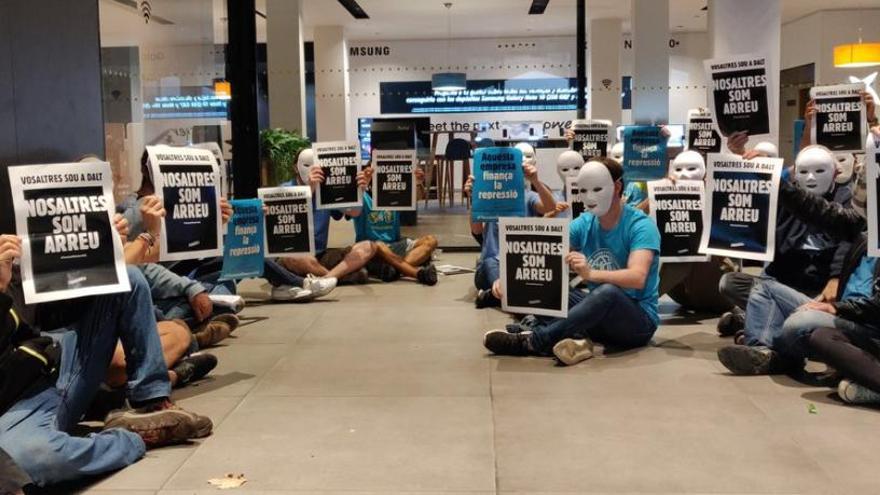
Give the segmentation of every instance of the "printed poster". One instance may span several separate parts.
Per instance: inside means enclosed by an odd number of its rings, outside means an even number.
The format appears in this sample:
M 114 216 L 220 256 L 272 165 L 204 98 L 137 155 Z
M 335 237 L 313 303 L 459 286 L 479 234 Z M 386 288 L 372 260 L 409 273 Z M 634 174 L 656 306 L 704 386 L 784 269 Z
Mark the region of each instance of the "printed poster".
M 564 258 L 569 251 L 569 221 L 564 219 L 520 218 L 500 218 L 499 223 L 500 261 L 501 269 L 500 274 L 501 286 L 503 294 L 502 309 L 508 312 L 541 315 L 564 318 L 568 313 L 569 268 Z
M 723 154 L 710 154 L 707 162 L 706 205 L 703 222 L 708 228 L 704 229 L 700 247 L 700 253 L 763 261 L 772 261 L 774 256 L 777 207 L 780 175 L 783 165 L 783 158 L 756 158 L 744 161 L 739 155 Z
M 415 170 L 416 166 L 416 150 L 409 150 L 373 150 L 373 169 L 372 184 L 373 210 L 406 211 L 417 210 Z
M 572 150 L 579 152 L 585 162 L 592 158 L 603 156 L 609 156 L 610 147 L 612 146 L 612 125 L 610 121 L 604 120 L 577 120 L 572 123 L 571 129 L 574 133 L 574 138 L 572 144 Z
M 472 221 L 477 222 L 492 222 L 501 217 L 526 217 L 525 182 L 522 161 L 522 153 L 519 149 L 511 147 L 478 148 L 474 155 L 474 181 L 472 195 Z
M 357 176 L 361 170 L 361 164 L 360 151 L 358 142 L 336 141 L 338 142 L 320 142 L 313 145 L 316 163 L 322 170 L 324 174 L 324 180 L 317 189 L 317 209 L 341 209 L 357 207 L 361 207 L 363 191 L 358 187 Z
M 263 202 L 267 211 L 265 215 L 265 235 L 264 244 L 267 257 L 292 257 L 315 254 L 314 226 L 311 188 L 307 186 L 284 187 L 262 188 L 258 189 L 258 196 Z
M 163 203 L 166 212 L 160 232 L 160 261 L 169 261 L 222 256 L 222 220 L 220 212 L 220 177 L 216 161 L 211 151 L 202 149 L 164 146 L 147 146 L 149 161 L 157 196 Z
M 690 109 L 688 113 L 687 136 L 687 149 L 699 152 L 705 156 L 707 153 L 719 153 L 721 150 L 721 135 L 716 131 L 713 115 L 709 111 L 702 109 Z
M 107 162 L 78 163 L 16 166 L 8 168 L 14 210 L 16 230 L 22 240 L 21 274 L 24 297 L 27 304 L 41 303 L 93 295 L 130 291 L 121 238 L 116 232 L 112 218 L 114 211 L 112 172 Z
M 586 210 L 585 205 L 584 193 L 581 190 L 577 182 L 577 177 L 566 177 L 566 196 L 571 213 L 571 219 L 573 220 L 577 218 Z
M 865 89 L 864 83 L 829 86 L 820 86 L 811 88 L 810 95 L 814 101 L 816 112 L 811 123 L 811 143 L 825 146 L 834 152 L 861 152 L 864 148 L 864 137 L 867 133 L 866 124 L 866 111 L 861 94 Z
M 767 66 L 765 57 L 757 55 L 739 55 L 730 58 L 707 60 L 703 62 L 710 86 L 709 104 L 711 112 L 716 118 L 718 128 L 723 136 L 728 136 L 734 132 L 746 131 L 750 137 L 770 134 L 770 117 L 767 84 Z
M 227 225 L 226 239 L 224 245 L 223 264 L 219 281 L 259 277 L 263 276 L 264 258 L 264 247 L 263 216 L 262 201 L 258 199 L 230 200 L 234 212 Z
M 661 179 L 667 175 L 667 137 L 662 135 L 662 128 L 658 126 L 626 126 L 624 130 L 624 157 L 623 164 L 625 182 Z
M 880 202 L 878 202 L 878 193 L 880 193 L 880 143 L 876 143 L 874 138 L 869 137 L 866 149 L 865 163 L 866 171 L 866 180 L 868 200 L 867 210 L 868 230 L 868 255 L 872 257 L 880 257 L 880 236 L 878 236 L 878 221 L 880 221 Z
M 665 262 L 707 262 L 710 256 L 699 253 L 703 227 L 704 181 L 677 181 L 674 185 L 669 179 L 647 182 L 650 213 L 651 218 L 655 221 L 661 236 L 660 261 Z

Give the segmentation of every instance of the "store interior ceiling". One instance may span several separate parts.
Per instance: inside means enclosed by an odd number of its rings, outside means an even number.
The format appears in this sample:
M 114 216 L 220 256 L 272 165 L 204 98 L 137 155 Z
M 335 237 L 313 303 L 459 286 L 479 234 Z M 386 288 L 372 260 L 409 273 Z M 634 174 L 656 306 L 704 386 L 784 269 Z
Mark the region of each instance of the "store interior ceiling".
M 100 0 L 102 21 L 102 41 L 105 46 L 114 46 L 225 43 L 226 0 Z M 356 0 L 370 19 L 355 19 L 339 2 L 332 0 L 301 0 L 303 4 L 304 39 L 311 40 L 313 26 L 343 25 L 350 40 L 360 41 L 379 40 L 440 39 L 447 37 L 445 0 Z M 571 36 L 575 30 L 575 0 L 550 0 L 543 15 L 528 15 L 532 0 L 452 0 L 452 38 L 482 38 L 549 36 Z M 699 32 L 707 30 L 707 0 L 670 0 L 670 32 Z M 823 9 L 846 9 L 877 8 L 877 0 L 782 0 L 783 22 L 789 22 Z M 588 18 L 624 18 L 623 30 L 628 32 L 631 2 L 627 0 L 586 0 Z M 256 0 L 258 41 L 265 42 L 266 36 L 266 0 Z M 145 3 L 149 7 L 150 15 L 169 22 L 144 22 L 143 12 Z

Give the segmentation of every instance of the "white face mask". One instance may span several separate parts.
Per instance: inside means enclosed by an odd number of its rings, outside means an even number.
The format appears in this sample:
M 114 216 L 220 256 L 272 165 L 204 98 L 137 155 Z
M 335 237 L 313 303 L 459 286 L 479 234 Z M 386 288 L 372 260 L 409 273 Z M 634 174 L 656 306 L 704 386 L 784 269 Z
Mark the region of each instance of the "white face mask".
M 836 162 L 836 168 L 837 174 L 834 181 L 839 184 L 847 184 L 852 177 L 855 163 L 855 156 L 851 153 L 835 153 L 834 155 Z
M 704 160 L 701 154 L 695 151 L 685 151 L 676 156 L 671 165 L 671 175 L 677 180 L 702 180 L 705 178 L 706 168 Z
M 301 151 L 297 160 L 297 168 L 302 185 L 309 185 L 309 173 L 311 168 L 315 161 L 314 152 L 310 147 Z
M 776 158 L 779 155 L 777 146 L 769 141 L 761 141 L 754 147 L 754 151 L 758 152 L 763 156 L 772 158 Z
M 604 164 L 594 161 L 588 161 L 580 170 L 577 177 L 577 183 L 583 197 L 586 211 L 598 217 L 605 215 L 610 209 L 614 200 L 616 199 L 615 190 L 615 184 L 608 169 Z
M 795 168 L 795 177 L 798 183 L 801 187 L 814 194 L 823 195 L 829 191 L 833 185 L 834 179 L 835 162 L 834 158 L 828 150 L 820 147 L 811 147 L 806 148 L 799 153 L 796 159 Z
M 522 153 L 523 157 L 523 165 L 536 165 L 536 152 L 534 148 L 530 144 L 523 142 L 516 144 L 515 148 L 519 149 Z
M 613 145 L 610 153 L 610 157 L 622 165 L 624 153 L 624 142 L 618 142 Z
M 564 184 L 567 177 L 577 177 L 577 175 L 584 163 L 582 157 L 578 151 L 568 150 L 561 153 L 557 159 L 557 171 L 560 178 Z

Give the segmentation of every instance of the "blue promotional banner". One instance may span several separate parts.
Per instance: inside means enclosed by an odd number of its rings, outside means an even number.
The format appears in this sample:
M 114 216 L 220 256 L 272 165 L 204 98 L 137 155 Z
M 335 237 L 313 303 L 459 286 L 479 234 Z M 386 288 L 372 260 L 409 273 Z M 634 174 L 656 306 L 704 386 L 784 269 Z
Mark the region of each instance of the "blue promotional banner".
M 526 217 L 525 181 L 522 163 L 522 153 L 519 149 L 511 147 L 495 147 L 479 149 L 474 154 L 474 181 L 472 195 L 472 221 L 477 222 L 493 222 L 502 217 Z
M 626 181 L 642 181 L 663 179 L 667 174 L 667 137 L 662 134 L 662 128 L 658 126 L 626 126 L 624 130 L 624 177 Z
M 223 267 L 219 280 L 224 281 L 262 276 L 264 263 L 264 245 L 262 201 L 258 199 L 230 200 L 233 211 L 233 215 L 227 225 L 226 238 L 224 244 Z

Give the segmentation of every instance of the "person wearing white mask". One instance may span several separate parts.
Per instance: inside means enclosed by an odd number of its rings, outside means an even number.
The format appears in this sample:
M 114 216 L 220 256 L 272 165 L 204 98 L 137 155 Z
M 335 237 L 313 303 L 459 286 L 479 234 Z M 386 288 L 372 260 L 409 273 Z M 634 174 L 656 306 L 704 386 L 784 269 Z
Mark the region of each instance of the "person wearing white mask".
M 567 213 L 570 207 L 571 200 L 567 195 L 567 181 L 571 178 L 576 178 L 577 174 L 584 163 L 581 154 L 572 150 L 565 150 L 557 158 L 556 166 L 558 175 L 562 184 L 562 188 L 560 192 L 554 194 L 556 198 L 556 205 L 555 209 L 544 214 L 544 218 L 568 218 L 571 214 Z
M 316 197 L 313 193 L 312 203 L 316 255 L 291 258 L 280 258 L 279 261 L 287 270 L 304 277 L 311 283 L 325 279 L 330 280 L 335 279 L 344 283 L 365 283 L 370 279 L 365 266 L 375 255 L 377 249 L 371 241 L 358 242 L 345 248 L 327 248 L 330 219 L 341 220 L 346 217 L 353 218 L 361 214 L 361 208 L 352 208 L 344 210 L 335 210 L 317 209 Z M 308 147 L 300 152 L 296 162 L 297 178 L 300 184 L 310 186 L 314 192 L 324 180 L 324 175 L 320 166 L 316 164 L 314 152 Z M 358 186 L 364 190 L 368 184 L 368 178 L 362 170 L 357 177 Z M 293 181 L 281 184 L 281 186 L 293 186 Z
M 526 142 L 520 142 L 514 147 L 521 151 L 523 156 L 523 164 L 527 165 L 525 164 L 537 166 L 536 152 L 533 146 Z
M 836 163 L 835 166 L 836 170 L 835 181 L 838 184 L 849 184 L 853 178 L 853 174 L 856 158 L 853 153 L 834 153 Z
M 644 183 L 636 181 L 625 182 L 622 198 L 624 203 L 640 209 L 647 212 L 647 193 Z M 624 158 L 624 145 L 623 141 L 617 141 L 611 148 L 609 153 L 610 157 L 622 165 Z M 566 138 L 571 142 L 574 138 L 574 132 L 569 129 L 566 133 Z
M 677 180 L 690 180 L 701 181 L 705 179 L 706 171 L 706 167 L 704 158 L 699 152 L 693 151 L 684 151 L 675 158 L 670 166 L 669 174 Z
M 571 269 L 589 287 L 589 293 L 579 290 L 570 290 L 569 313 L 566 318 L 526 317 L 515 330 L 493 330 L 484 335 L 484 346 L 497 355 L 553 355 L 564 365 L 572 365 L 593 356 L 593 341 L 615 348 L 635 348 L 644 346 L 650 341 L 658 326 L 657 300 L 660 236 L 655 224 L 642 212 L 621 202 L 623 169 L 614 159 L 601 157 L 587 161 L 578 174 L 578 186 L 585 191 L 585 212 L 570 224 L 571 251 L 565 258 Z

